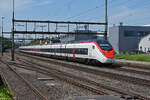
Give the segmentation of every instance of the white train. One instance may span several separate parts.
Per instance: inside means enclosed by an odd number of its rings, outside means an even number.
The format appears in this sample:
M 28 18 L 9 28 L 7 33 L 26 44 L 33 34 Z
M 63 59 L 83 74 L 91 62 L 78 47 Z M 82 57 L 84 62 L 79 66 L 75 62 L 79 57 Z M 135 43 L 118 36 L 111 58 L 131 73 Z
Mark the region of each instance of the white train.
M 27 46 L 23 46 L 18 49 L 22 52 L 23 52 L 31 54 L 46 56 L 50 57 L 61 58 L 59 57 L 66 59 L 81 60 L 88 63 L 97 61 L 103 63 L 113 63 L 115 60 L 115 52 L 113 48 L 109 43 L 108 41 L 104 40 L 90 40 L 92 41 L 84 42 L 75 43 L 61 44 L 57 44 L 49 45 L 51 44 L 43 45 L 39 45 Z

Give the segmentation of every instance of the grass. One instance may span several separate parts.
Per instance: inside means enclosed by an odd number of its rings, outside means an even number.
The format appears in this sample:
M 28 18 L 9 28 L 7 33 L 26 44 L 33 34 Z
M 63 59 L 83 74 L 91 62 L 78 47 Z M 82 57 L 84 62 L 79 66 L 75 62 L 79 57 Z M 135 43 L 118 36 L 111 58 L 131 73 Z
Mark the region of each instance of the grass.
M 13 99 L 13 95 L 6 89 L 5 85 L 1 85 L 0 88 L 0 100 L 13 100 L 12 97 Z
M 119 59 L 131 60 L 136 61 L 141 61 L 150 62 L 150 55 L 148 54 L 141 54 L 137 55 L 117 55 L 116 58 Z

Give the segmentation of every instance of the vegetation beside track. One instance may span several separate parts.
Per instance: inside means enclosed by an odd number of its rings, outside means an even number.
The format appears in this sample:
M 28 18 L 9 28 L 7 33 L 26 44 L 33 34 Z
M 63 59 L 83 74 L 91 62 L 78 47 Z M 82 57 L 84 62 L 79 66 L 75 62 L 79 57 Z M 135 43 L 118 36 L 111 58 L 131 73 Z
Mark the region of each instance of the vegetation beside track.
M 11 48 L 11 41 L 9 39 L 5 38 L 3 38 L 3 50 Z M 0 37 L 0 45 L 2 41 L 2 37 Z
M 124 55 L 116 55 L 117 60 L 118 59 L 122 59 L 136 61 L 141 61 L 150 62 L 150 54 L 144 54 L 130 55 L 126 54 Z
M 0 100 L 13 100 L 13 95 L 6 89 L 5 85 L 1 85 L 0 88 Z
M 36 45 L 40 44 L 40 40 L 34 40 L 32 41 L 25 46 L 33 45 Z

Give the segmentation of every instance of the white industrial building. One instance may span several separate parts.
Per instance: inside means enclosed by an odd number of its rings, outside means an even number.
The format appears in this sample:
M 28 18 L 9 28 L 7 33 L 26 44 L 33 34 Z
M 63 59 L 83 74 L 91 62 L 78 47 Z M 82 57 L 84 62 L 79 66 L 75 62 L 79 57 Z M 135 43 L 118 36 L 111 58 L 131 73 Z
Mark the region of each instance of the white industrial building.
M 145 52 L 146 52 L 150 51 L 150 34 L 148 35 L 144 37 L 143 37 L 139 43 L 139 50 Z

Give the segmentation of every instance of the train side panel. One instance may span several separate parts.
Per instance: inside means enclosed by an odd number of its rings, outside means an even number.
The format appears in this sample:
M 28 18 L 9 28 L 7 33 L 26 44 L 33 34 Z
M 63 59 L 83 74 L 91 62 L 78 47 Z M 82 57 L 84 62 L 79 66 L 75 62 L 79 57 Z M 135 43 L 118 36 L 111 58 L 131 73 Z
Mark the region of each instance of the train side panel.
M 101 50 L 100 46 L 95 42 L 87 42 L 85 43 L 79 43 L 65 44 L 49 45 L 44 45 L 28 46 L 20 47 L 20 51 L 34 54 L 50 56 L 57 57 L 62 57 L 66 59 L 66 58 L 69 59 L 71 58 L 75 60 L 78 59 L 83 59 L 83 60 L 87 61 L 87 58 L 89 62 L 90 61 L 96 60 L 102 63 L 113 63 L 115 59 L 115 57 L 111 58 L 109 58 L 106 56 L 107 52 L 109 56 L 109 51 Z

